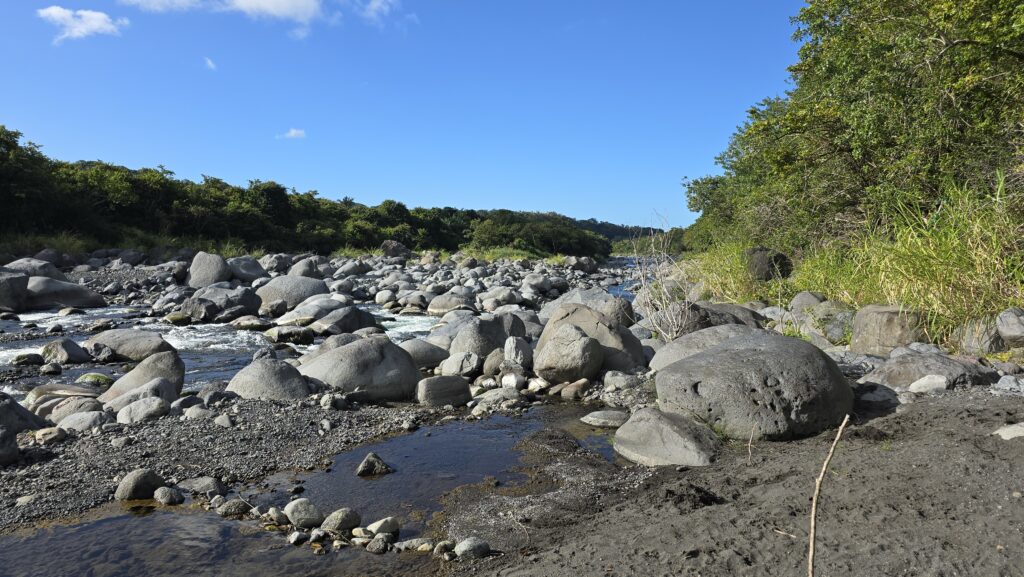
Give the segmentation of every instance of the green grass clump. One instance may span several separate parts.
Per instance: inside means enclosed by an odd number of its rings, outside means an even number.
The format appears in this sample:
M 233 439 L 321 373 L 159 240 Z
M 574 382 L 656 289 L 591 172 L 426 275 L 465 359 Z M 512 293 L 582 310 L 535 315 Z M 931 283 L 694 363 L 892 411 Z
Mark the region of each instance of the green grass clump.
M 938 206 L 926 209 L 907 203 L 900 206 L 888 226 L 868 229 L 856 238 L 813 249 L 796 261 L 794 273 L 789 279 L 764 283 L 752 281 L 746 270 L 742 243 L 725 243 L 695 257 L 690 271 L 717 297 L 737 302 L 758 299 L 774 304 L 786 304 L 797 291 L 810 290 L 858 307 L 871 303 L 896 304 L 926 313 L 928 335 L 938 343 L 947 340 L 954 329 L 970 320 L 987 317 L 1024 301 L 1024 198 L 1005 195 L 1001 185 L 989 195 L 963 188 L 949 188 Z

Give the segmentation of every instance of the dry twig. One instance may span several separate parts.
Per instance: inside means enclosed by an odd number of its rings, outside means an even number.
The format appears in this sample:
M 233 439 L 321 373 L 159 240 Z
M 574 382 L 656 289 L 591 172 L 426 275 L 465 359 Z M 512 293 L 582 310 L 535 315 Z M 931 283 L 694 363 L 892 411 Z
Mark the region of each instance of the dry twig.
M 824 462 L 820 473 L 815 482 L 815 490 L 812 499 L 812 505 L 810 517 L 809 545 L 808 558 L 808 577 L 814 577 L 814 564 L 817 506 L 821 488 L 828 467 L 833 456 L 839 441 L 849 420 L 848 413 L 844 418 Z

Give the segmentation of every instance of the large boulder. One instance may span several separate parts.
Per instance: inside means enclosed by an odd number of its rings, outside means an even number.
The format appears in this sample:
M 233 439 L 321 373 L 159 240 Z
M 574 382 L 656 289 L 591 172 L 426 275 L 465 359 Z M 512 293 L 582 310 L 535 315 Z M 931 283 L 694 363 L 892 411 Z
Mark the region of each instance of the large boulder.
M 166 379 L 174 385 L 176 393 L 180 395 L 184 380 L 185 367 L 183 362 L 175 351 L 167 351 L 154 354 L 147 358 L 126 374 L 121 377 L 105 392 L 97 398 L 103 403 L 114 399 L 138 387 L 146 385 L 155 379 L 162 378 Z
M 461 310 L 476 311 L 475 299 L 469 296 L 450 293 L 446 293 L 433 298 L 428 305 L 427 310 L 428 314 L 438 316 L 442 316 L 452 311 Z
M 1024 308 L 1016 307 L 1012 307 L 1000 313 L 996 319 L 996 328 L 1000 337 L 1005 345 L 1010 348 L 1024 348 Z
M 140 362 L 153 355 L 162 352 L 171 352 L 175 351 L 174 347 L 163 339 L 159 332 L 134 329 L 112 329 L 96 334 L 85 341 L 84 348 L 90 351 L 95 351 L 100 345 L 112 351 L 113 355 L 110 360 Z
M 614 323 L 623 326 L 630 326 L 636 322 L 635 316 L 632 305 L 628 300 L 611 295 L 604 289 L 595 287 L 590 289 L 573 289 L 543 306 L 538 314 L 541 321 L 546 322 L 562 304 L 569 303 L 582 304 L 605 315 Z
M 251 282 L 259 278 L 270 276 L 260 263 L 253 256 L 243 256 L 231 258 L 226 261 L 233 277 L 243 282 Z
M 927 340 L 922 316 L 919 312 L 906 309 L 898 306 L 884 305 L 868 305 L 858 310 L 854 317 L 850 347 L 851 351 L 867 354 L 886 356 L 895 348 Z
M 46 362 L 58 363 L 62 365 L 86 363 L 92 360 L 91 356 L 82 347 L 72 340 L 68 338 L 62 338 L 47 343 L 42 349 L 40 353 Z
M 267 358 L 262 358 L 256 360 L 238 372 L 231 380 L 226 390 L 238 394 L 241 398 L 283 401 L 292 401 L 306 398 L 310 393 L 306 380 L 295 367 L 285 362 Z
M 323 280 L 300 276 L 289 276 L 285 275 L 276 277 L 258 288 L 256 292 L 264 305 L 279 300 L 285 301 L 290 309 L 294 308 L 307 299 L 315 295 L 326 294 L 330 291 Z
M 47 411 L 43 409 L 39 414 L 46 417 L 55 424 L 59 423 L 72 414 L 99 411 L 103 411 L 103 405 L 93 397 L 69 397 L 58 402 Z
M 756 439 L 783 440 L 815 434 L 837 424 L 852 410 L 853 398 L 852 390 L 836 363 L 818 348 L 800 339 L 762 334 L 753 334 L 726 340 L 713 347 L 667 367 L 656 375 L 656 388 L 660 407 L 664 412 L 696 417 L 720 430 L 730 438 L 746 439 L 752 435 Z
M 433 369 L 440 365 L 443 361 L 449 357 L 449 352 L 443 348 L 419 338 L 414 338 L 399 343 L 399 347 L 405 350 L 409 353 L 417 367 L 424 369 Z
M 417 385 L 416 394 L 416 400 L 423 405 L 433 407 L 441 407 L 448 405 L 459 407 L 464 405 L 472 399 L 467 381 L 461 377 L 455 376 L 437 376 L 421 380 Z
M 20 456 L 20 452 L 16 438 L 16 433 L 9 431 L 6 427 L 0 426 L 0 467 L 4 467 L 17 461 Z
M 364 328 L 377 327 L 376 318 L 369 312 L 354 306 L 347 306 L 333 311 L 312 323 L 309 328 L 319 335 L 331 335 L 354 332 Z
M 29 295 L 28 290 L 29 275 L 21 271 L 16 271 L 12 269 L 0 268 L 0 311 L 17 312 L 24 310 Z
M 46 277 L 38 277 L 34 276 L 29 278 L 27 287 L 28 295 L 26 302 L 26 309 L 37 310 L 71 307 L 78 308 L 93 308 L 106 306 L 105 300 L 97 293 L 83 286 Z
M 607 316 L 584 305 L 576 303 L 564 303 L 554 310 L 543 331 L 537 345 L 537 352 L 539 357 L 560 326 L 569 324 L 577 327 L 590 337 L 598 341 L 603 349 L 603 370 L 631 371 L 645 365 L 646 361 L 640 341 L 627 328 L 617 324 Z
M 192 298 L 212 302 L 219 310 L 223 311 L 236 307 L 241 307 L 242 315 L 252 315 L 257 314 L 262 303 L 261 299 L 252 288 L 246 287 L 230 288 L 226 283 L 204 287 L 195 292 Z
M 173 383 L 164 378 L 157 378 L 145 384 L 115 398 L 106 403 L 102 408 L 109 411 L 116 413 L 127 406 L 139 400 L 147 398 L 158 398 L 163 400 L 169 404 L 177 400 L 179 395 L 177 389 Z M 50 420 L 55 420 L 52 416 Z
M 504 343 L 508 336 L 503 325 L 499 319 L 490 319 L 474 318 L 462 325 L 452 341 L 448 351 L 453 355 L 466 352 L 475 354 L 485 359 L 493 350 L 504 347 Z
M 166 401 L 158 397 L 146 397 L 131 403 L 121 409 L 117 414 L 117 422 L 123 424 L 133 424 L 156 419 L 168 414 L 171 405 Z
M 309 257 L 296 262 L 288 271 L 287 276 L 298 276 L 319 279 L 323 277 L 317 265 L 316 261 L 313 257 Z
M 970 320 L 963 325 L 955 329 L 951 337 L 960 353 L 983 356 L 1004 351 L 1006 347 L 998 331 L 997 317 L 984 317 Z
M 46 421 L 31 412 L 20 404 L 12 397 L 6 393 L 0 392 L 0 425 L 15 434 L 23 431 L 43 428 L 47 426 Z
M 387 337 L 373 337 L 359 340 L 324 353 L 310 362 L 299 367 L 299 373 L 346 392 L 362 389 L 363 398 L 373 401 L 396 401 L 412 399 L 416 386 L 420 379 L 420 374 L 411 356 L 406 351 L 394 344 Z
M 232 270 L 221 256 L 200 251 L 195 255 L 190 266 L 186 282 L 190 287 L 198 289 L 216 283 L 230 280 L 232 276 Z
M 697 422 L 689 416 L 665 413 L 654 408 L 643 408 L 634 413 L 627 422 L 616 430 L 614 440 L 614 450 L 630 461 L 647 466 L 705 466 L 710 464 L 716 456 L 721 447 L 721 442 L 707 425 Z
M 533 361 L 533 369 L 539 376 L 553 383 L 574 382 L 580 379 L 590 379 L 596 376 L 604 362 L 604 350 L 600 342 L 589 336 L 582 330 L 573 324 L 563 323 L 551 331 L 545 330 L 546 339 L 545 346 L 536 352 Z
M 29 276 L 44 277 L 59 281 L 68 282 L 67 277 L 52 263 L 33 258 L 23 258 L 4 265 L 4 269 L 23 272 Z
M 59 427 L 67 431 L 86 432 L 110 422 L 110 415 L 104 411 L 89 411 L 74 413 L 56 422 Z
M 661 370 L 676 362 L 704 351 L 732 338 L 761 333 L 773 335 L 779 335 L 777 333 L 740 324 L 726 324 L 703 329 L 683 335 L 659 348 L 650 362 L 650 368 L 654 370 Z
M 385 240 L 381 245 L 380 249 L 385 256 L 390 257 L 402 257 L 407 258 L 412 255 L 412 251 L 400 242 L 393 240 Z
M 886 385 L 893 388 L 905 388 L 926 376 L 933 375 L 944 377 L 949 388 L 994 384 L 999 378 L 999 374 L 994 370 L 971 362 L 963 361 L 939 353 L 910 353 L 892 357 L 884 364 L 863 377 L 863 381 Z
M 789 277 L 793 269 L 792 261 L 785 255 L 772 249 L 764 247 L 755 247 L 746 251 L 748 273 L 755 281 L 769 281 L 775 279 Z
M 297 528 L 304 529 L 319 527 L 324 522 L 325 517 L 319 510 L 310 500 L 303 498 L 299 498 L 288 503 L 284 508 L 284 512 L 293 526 Z

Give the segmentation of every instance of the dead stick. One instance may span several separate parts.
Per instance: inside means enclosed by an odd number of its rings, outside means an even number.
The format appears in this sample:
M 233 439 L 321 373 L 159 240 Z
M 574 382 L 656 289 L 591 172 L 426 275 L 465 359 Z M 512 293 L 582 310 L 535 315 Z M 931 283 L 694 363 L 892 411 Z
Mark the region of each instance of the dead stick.
M 839 441 L 849 420 L 848 413 L 844 418 L 824 462 L 820 473 L 815 482 L 815 490 L 812 499 L 812 507 L 810 517 L 809 545 L 808 560 L 808 577 L 814 577 L 814 564 L 817 505 L 822 483 L 829 465 Z
M 748 444 L 748 466 L 752 465 L 752 443 L 754 435 L 756 425 L 752 427 Z

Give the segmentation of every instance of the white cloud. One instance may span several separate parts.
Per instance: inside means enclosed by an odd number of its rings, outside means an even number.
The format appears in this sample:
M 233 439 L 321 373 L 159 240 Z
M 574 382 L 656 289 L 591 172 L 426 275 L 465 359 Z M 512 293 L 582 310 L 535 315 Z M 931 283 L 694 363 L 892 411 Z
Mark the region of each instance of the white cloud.
M 126 17 L 115 20 L 105 13 L 89 10 L 72 10 L 58 6 L 52 6 L 37 10 L 37 15 L 44 20 L 59 27 L 61 32 L 54 40 L 54 44 L 59 44 L 65 39 L 77 39 L 99 34 L 114 35 L 120 35 L 120 29 L 129 25 L 129 21 Z
M 321 15 L 321 0 L 225 0 L 223 7 L 229 10 L 240 11 L 251 17 L 267 17 L 294 21 L 301 24 L 307 24 Z
M 286 133 L 277 136 L 277 138 L 290 139 L 302 139 L 306 137 L 306 133 L 304 129 L 290 128 Z
M 205 65 L 209 70 L 213 71 L 217 70 L 217 65 L 212 59 L 208 57 L 204 57 L 204 61 Z
M 188 10 L 200 6 L 200 0 L 120 0 L 120 3 L 135 6 L 143 10 L 155 12 L 161 12 L 177 10 Z
M 380 23 L 390 14 L 400 8 L 400 0 L 369 0 L 362 8 L 360 12 L 363 17 L 372 22 L 376 23 Z

